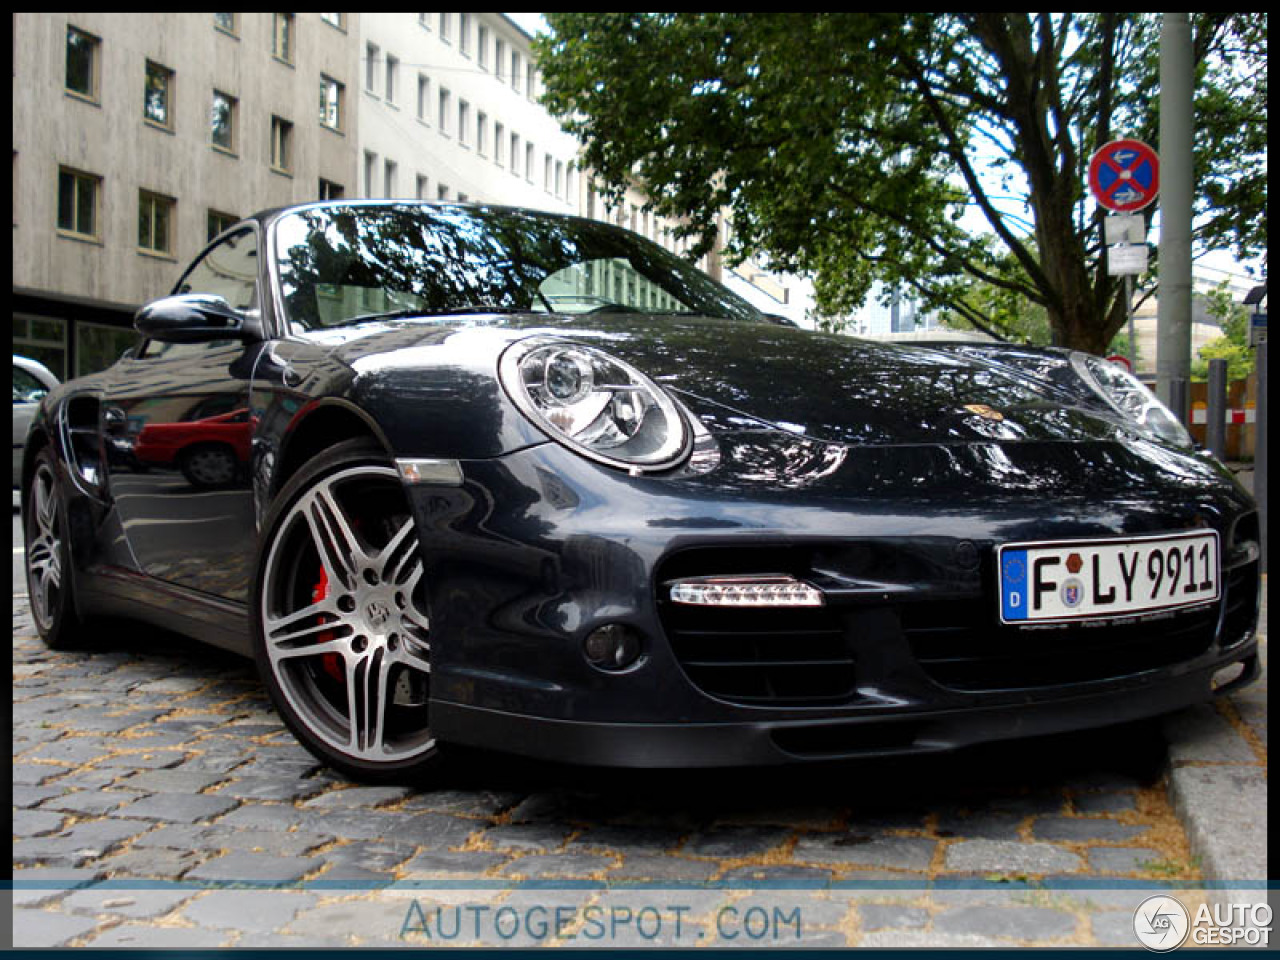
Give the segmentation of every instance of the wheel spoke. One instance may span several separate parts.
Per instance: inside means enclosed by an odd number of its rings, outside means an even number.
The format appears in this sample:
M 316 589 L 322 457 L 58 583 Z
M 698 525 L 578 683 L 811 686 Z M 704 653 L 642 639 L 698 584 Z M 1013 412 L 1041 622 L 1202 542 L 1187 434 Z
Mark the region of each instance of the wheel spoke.
M 384 650 L 378 649 L 363 657 L 350 659 L 347 664 L 348 716 L 350 727 L 350 749 L 357 754 L 372 759 L 384 758 L 383 743 L 387 702 L 387 686 L 389 662 Z
M 295 647 L 274 647 L 270 653 L 272 660 L 277 662 L 302 657 L 309 657 L 327 654 L 334 654 L 345 655 L 349 650 L 349 642 L 344 639 L 332 639 Z
M 320 484 L 304 502 L 303 512 L 311 531 L 312 537 L 331 584 L 341 584 L 349 591 L 357 587 L 357 571 L 362 562 L 367 563 L 368 557 L 352 529 L 344 511 L 334 495 L 330 484 Z
M 390 653 L 391 658 L 396 662 L 417 671 L 430 674 L 430 649 L 428 644 L 407 635 L 402 635 L 401 642 L 395 651 Z
M 285 616 L 265 618 L 264 627 L 267 639 L 275 647 L 286 648 L 291 643 L 325 631 L 350 630 L 347 626 L 339 621 L 342 615 L 337 606 L 327 598 Z
M 384 582 L 399 584 L 402 572 L 410 562 L 417 558 L 418 550 L 418 543 L 415 533 L 415 526 L 412 518 L 407 518 L 388 544 L 378 555 L 378 560 L 381 565 L 380 575 Z M 395 559 L 399 553 L 399 560 Z

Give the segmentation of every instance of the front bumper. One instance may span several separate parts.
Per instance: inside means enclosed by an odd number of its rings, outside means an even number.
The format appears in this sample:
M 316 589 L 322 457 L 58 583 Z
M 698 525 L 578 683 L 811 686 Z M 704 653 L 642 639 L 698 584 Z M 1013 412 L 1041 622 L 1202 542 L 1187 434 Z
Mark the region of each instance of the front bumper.
M 1246 495 L 1228 483 L 1152 485 L 1149 474 L 1131 494 L 1109 477 L 1065 471 L 1061 490 L 996 488 L 980 468 L 868 495 L 868 450 L 853 473 L 820 457 L 806 459 L 819 476 L 791 488 L 745 470 L 720 469 L 708 476 L 632 477 L 584 461 L 552 443 L 493 460 L 463 462 L 461 485 L 409 487 L 424 553 L 433 628 L 431 724 L 439 739 L 574 762 L 641 767 L 737 765 L 941 750 L 983 741 L 1066 731 L 1160 714 L 1210 697 L 1214 673 L 1235 662 L 1246 666 L 1232 687 L 1252 681 L 1257 671 L 1253 634 L 1257 613 L 1256 515 Z M 1127 624 L 1113 631 L 1000 627 L 994 612 L 994 551 L 999 542 L 1162 533 L 1208 525 L 1223 536 L 1226 595 L 1210 607 Z M 712 627 L 683 621 L 664 600 L 661 584 L 673 576 L 785 571 L 820 584 L 828 600 L 821 623 L 768 621 Z M 595 669 L 582 654 L 583 639 L 609 622 L 625 624 L 645 638 L 641 661 L 619 674 Z
M 513 752 L 542 759 L 596 766 L 659 768 L 773 765 L 794 762 L 928 753 L 994 741 L 1067 732 L 1155 717 L 1236 689 L 1254 681 L 1261 672 L 1253 643 L 1225 663 L 1241 662 L 1244 670 L 1221 687 L 1213 688 L 1213 677 L 1222 667 L 1214 666 L 1178 676 L 1155 678 L 1134 688 L 1013 705 L 913 711 L 896 714 L 786 721 L 745 720 L 723 723 L 610 723 L 560 720 L 440 701 L 432 704 L 432 726 L 440 740 Z

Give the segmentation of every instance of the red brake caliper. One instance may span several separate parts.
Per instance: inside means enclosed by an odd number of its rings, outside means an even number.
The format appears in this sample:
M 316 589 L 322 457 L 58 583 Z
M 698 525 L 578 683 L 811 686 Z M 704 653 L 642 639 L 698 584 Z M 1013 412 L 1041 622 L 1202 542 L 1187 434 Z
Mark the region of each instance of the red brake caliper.
M 327 674 L 340 683 L 345 682 L 345 666 L 341 656 L 336 653 L 321 654 L 321 666 Z M 319 578 L 313 590 L 312 603 L 318 603 L 324 600 L 328 594 L 328 580 L 326 570 L 322 564 L 319 571 Z M 331 631 L 325 631 L 317 635 L 317 643 L 326 643 L 333 640 L 336 635 Z

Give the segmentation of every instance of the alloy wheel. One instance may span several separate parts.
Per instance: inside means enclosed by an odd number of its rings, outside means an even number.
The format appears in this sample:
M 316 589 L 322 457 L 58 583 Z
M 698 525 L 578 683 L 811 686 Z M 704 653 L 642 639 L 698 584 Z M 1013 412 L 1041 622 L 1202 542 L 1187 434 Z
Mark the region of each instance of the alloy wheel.
M 416 530 L 395 470 L 387 466 L 368 464 L 342 469 L 314 481 L 298 496 L 275 526 L 262 574 L 260 619 L 266 659 L 279 692 L 304 730 L 340 757 L 372 764 L 399 764 L 429 755 L 436 747 L 426 720 L 430 669 L 429 621 L 422 597 L 423 566 Z

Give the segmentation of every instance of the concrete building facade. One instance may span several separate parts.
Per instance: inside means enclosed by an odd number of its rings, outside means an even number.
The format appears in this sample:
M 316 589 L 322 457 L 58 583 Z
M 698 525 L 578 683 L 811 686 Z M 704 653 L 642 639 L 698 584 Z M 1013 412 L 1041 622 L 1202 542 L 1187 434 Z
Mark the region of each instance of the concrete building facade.
M 17 13 L 13 15 L 13 248 L 14 350 L 41 360 L 62 378 L 90 372 L 112 362 L 133 339 L 131 313 L 144 301 L 165 294 L 210 236 L 252 210 L 351 191 L 357 173 L 358 14 L 88 13 Z
M 503 13 L 68 13 L 13 13 L 13 351 L 39 360 L 64 379 L 104 369 L 136 340 L 131 319 L 139 305 L 167 293 L 207 241 L 247 213 L 274 206 L 339 197 L 399 198 L 521 206 L 589 217 L 626 227 L 683 256 L 689 248 L 673 222 L 648 212 L 643 191 L 630 188 L 620 202 L 609 203 L 578 164 L 579 147 L 537 101 L 542 88 L 529 34 Z M 800 280 L 772 275 L 750 264 L 724 270 L 717 246 L 698 266 L 763 309 L 804 322 L 813 298 Z
M 576 164 L 578 146 L 537 103 L 542 83 L 530 50 L 530 38 L 519 26 L 499 13 L 362 13 L 360 36 L 361 61 L 358 196 L 495 203 L 578 214 L 581 177 Z

